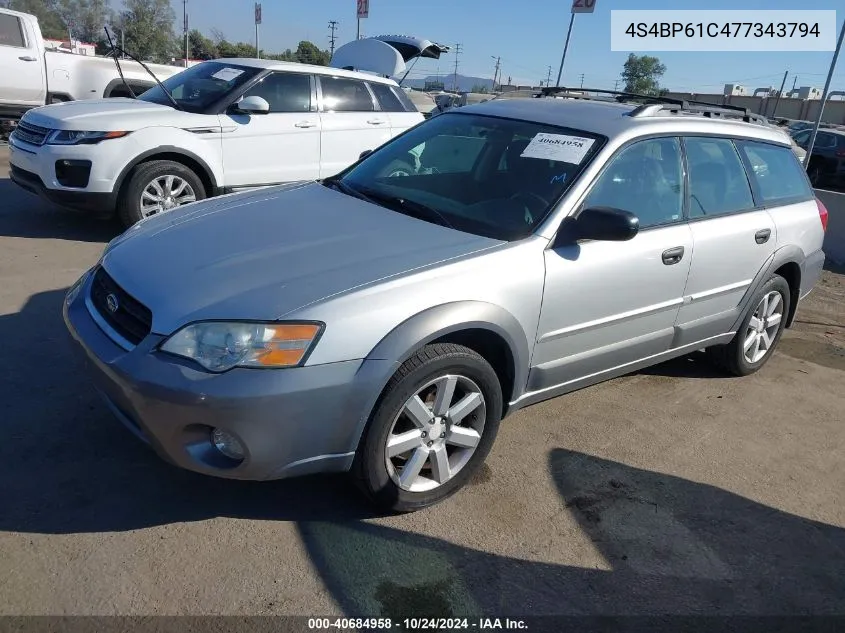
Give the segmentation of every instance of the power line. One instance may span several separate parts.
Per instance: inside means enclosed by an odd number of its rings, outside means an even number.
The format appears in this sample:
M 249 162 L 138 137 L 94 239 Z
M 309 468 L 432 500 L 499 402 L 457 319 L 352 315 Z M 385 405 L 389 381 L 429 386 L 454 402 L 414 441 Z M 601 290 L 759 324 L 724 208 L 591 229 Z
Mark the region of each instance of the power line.
M 462 48 L 462 43 L 457 43 L 455 47 L 455 66 L 454 70 L 453 91 L 457 93 L 458 83 L 458 78 L 459 56 L 462 51 L 461 46 Z
M 338 21 L 334 20 L 329 20 L 330 37 L 329 35 L 330 43 L 330 58 L 333 54 L 335 49 L 336 35 L 335 33 L 338 25 Z

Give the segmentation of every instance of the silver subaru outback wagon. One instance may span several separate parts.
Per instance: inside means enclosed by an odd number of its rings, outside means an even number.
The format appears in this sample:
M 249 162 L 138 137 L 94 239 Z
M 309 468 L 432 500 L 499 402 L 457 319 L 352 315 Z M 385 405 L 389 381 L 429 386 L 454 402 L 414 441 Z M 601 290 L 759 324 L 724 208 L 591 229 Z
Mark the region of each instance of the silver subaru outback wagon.
M 67 292 L 64 319 L 109 407 L 124 424 L 164 458 L 181 467 L 220 477 L 261 480 L 349 470 L 363 491 L 378 505 L 397 511 L 417 510 L 442 500 L 463 486 L 489 453 L 502 418 L 525 406 L 703 348 L 725 371 L 744 376 L 763 367 L 821 273 L 827 212 L 815 196 L 785 134 L 750 114 L 719 108 L 542 98 L 491 101 L 438 116 L 393 139 L 334 177 L 216 198 L 145 219 L 111 242 L 98 263 Z

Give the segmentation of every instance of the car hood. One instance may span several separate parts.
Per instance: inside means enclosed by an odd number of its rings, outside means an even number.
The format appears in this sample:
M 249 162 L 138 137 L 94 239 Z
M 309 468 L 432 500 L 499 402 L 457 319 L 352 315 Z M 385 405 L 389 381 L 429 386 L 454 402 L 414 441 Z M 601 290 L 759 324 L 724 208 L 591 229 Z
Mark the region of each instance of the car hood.
M 224 196 L 144 220 L 111 242 L 101 264 L 124 290 L 149 307 L 153 314 L 153 333 L 169 334 L 188 322 L 206 319 L 274 320 L 310 304 L 351 289 L 501 244 L 501 242 L 432 224 L 348 196 L 316 183 L 304 183 Z
M 128 98 L 108 98 L 74 101 L 48 105 L 31 110 L 26 113 L 23 120 L 38 126 L 53 129 L 96 131 L 134 131 L 148 126 L 163 125 L 181 127 L 208 124 L 209 116 L 177 110 L 169 106 Z

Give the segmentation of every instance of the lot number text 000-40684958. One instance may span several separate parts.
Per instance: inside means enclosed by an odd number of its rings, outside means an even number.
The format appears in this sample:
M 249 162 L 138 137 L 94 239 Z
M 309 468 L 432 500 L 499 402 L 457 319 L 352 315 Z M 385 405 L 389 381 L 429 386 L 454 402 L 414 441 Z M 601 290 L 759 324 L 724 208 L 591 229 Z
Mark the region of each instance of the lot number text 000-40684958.
M 611 49 L 616 51 L 832 51 L 835 47 L 836 12 L 831 10 L 789 11 L 785 10 L 757 11 L 733 10 L 690 10 L 624 11 L 613 10 L 611 14 Z

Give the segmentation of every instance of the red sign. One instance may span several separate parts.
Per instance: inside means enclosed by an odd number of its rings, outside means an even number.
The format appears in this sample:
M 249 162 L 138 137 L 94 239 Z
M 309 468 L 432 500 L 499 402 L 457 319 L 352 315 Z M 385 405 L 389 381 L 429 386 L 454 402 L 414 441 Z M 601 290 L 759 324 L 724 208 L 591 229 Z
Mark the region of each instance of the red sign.
M 368 18 L 369 8 L 369 0 L 357 0 L 357 16 L 359 19 L 364 18 Z

